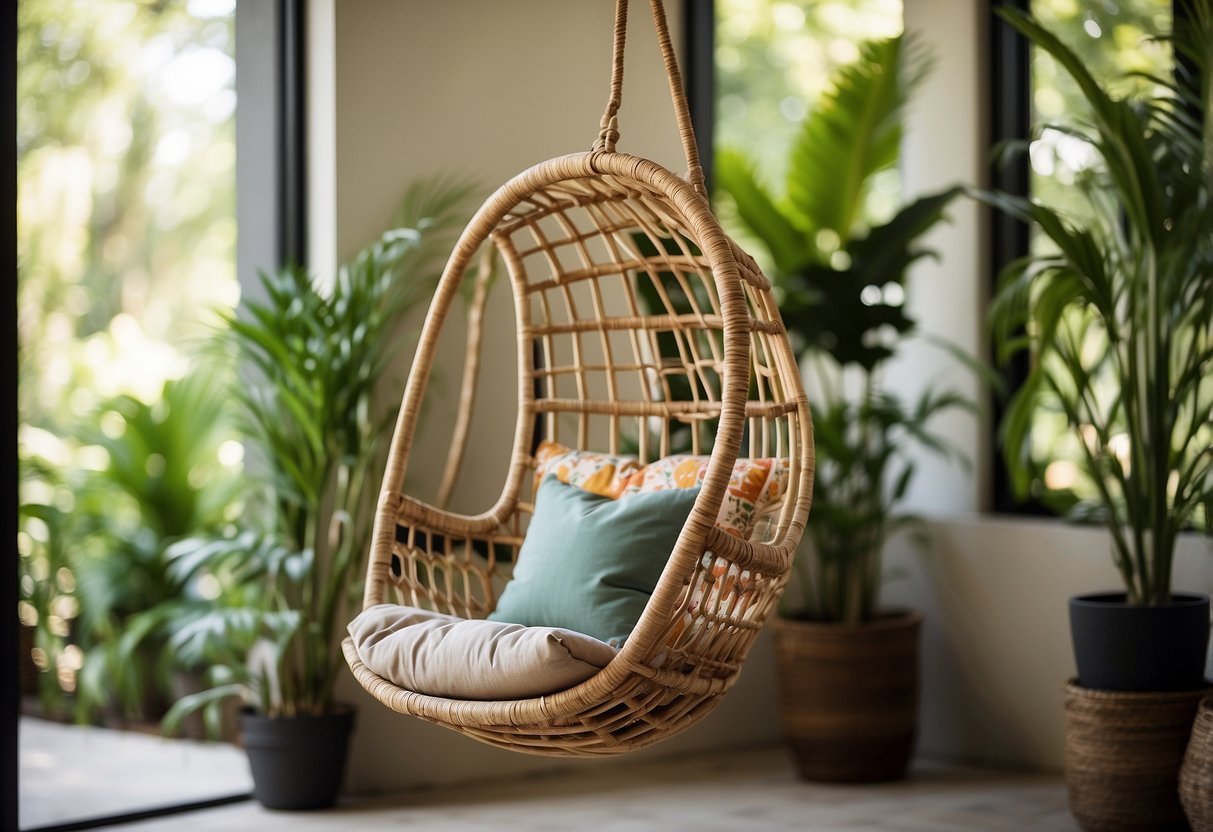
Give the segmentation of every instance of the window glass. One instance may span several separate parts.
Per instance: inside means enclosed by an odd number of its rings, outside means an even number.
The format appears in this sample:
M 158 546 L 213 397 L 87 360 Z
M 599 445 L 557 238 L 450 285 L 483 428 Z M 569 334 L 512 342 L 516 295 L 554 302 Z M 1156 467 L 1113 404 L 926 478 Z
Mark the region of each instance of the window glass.
M 1108 0 L 1093 3 L 1076 0 L 1032 0 L 1032 13 L 1079 55 L 1090 72 L 1116 95 L 1148 93 L 1153 83 L 1137 73 L 1166 77 L 1173 69 L 1170 47 L 1154 37 L 1171 30 L 1172 0 Z M 1033 48 L 1031 63 L 1033 138 L 1030 146 L 1031 190 L 1034 197 L 1059 208 L 1079 221 L 1093 214 L 1086 187 L 1102 172 L 1102 162 L 1090 146 L 1065 132 L 1065 128 L 1082 127 L 1089 122 L 1089 108 L 1072 80 L 1049 54 Z M 1094 484 L 1085 479 L 1077 464 L 1083 451 L 1059 407 L 1043 406 L 1035 415 L 1032 428 L 1033 458 L 1038 475 L 1036 496 L 1061 506 L 1072 494 L 1088 500 L 1096 496 Z M 1050 242 L 1035 230 L 1031 244 L 1034 251 L 1046 251 Z
M 717 146 L 741 148 L 758 162 L 762 174 L 772 182 L 782 182 L 788 151 L 796 128 L 824 90 L 830 76 L 837 67 L 854 62 L 859 56 L 859 45 L 865 40 L 892 37 L 903 32 L 902 0 L 716 0 Z
M 773 194 L 785 194 L 788 156 L 799 126 L 819 100 L 837 69 L 858 60 L 863 42 L 897 36 L 903 29 L 901 0 L 715 0 L 716 42 L 715 52 L 716 98 L 715 151 L 738 150 L 754 165 L 759 179 Z M 890 218 L 900 197 L 900 173 L 895 167 L 875 174 L 861 210 L 865 221 L 874 222 Z M 741 223 L 732 221 L 732 201 L 725 199 L 716 205 L 728 230 L 768 269 L 766 248 L 751 239 Z
M 201 599 L 214 588 L 176 582 L 166 565 L 165 549 L 173 537 L 199 522 L 222 522 L 224 495 L 240 463 L 240 446 L 226 433 L 204 385 L 183 383 L 191 362 L 219 311 L 236 304 L 234 0 L 23 0 L 18 5 L 17 147 L 18 179 L 19 451 L 21 459 L 20 584 L 18 607 L 22 638 L 21 825 L 55 824 L 248 790 L 240 753 L 229 746 L 166 746 L 152 734 L 171 699 L 191 690 L 191 669 L 174 666 L 169 639 L 172 604 Z

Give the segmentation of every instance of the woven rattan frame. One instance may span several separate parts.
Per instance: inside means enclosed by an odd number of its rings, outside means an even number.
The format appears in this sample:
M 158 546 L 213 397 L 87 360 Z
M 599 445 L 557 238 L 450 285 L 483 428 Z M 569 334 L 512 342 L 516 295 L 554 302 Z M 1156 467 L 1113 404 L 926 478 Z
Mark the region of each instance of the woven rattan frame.
M 359 682 L 388 708 L 452 728 L 486 743 L 526 753 L 563 756 L 601 756 L 647 746 L 688 727 L 711 711 L 735 681 L 746 655 L 784 588 L 809 510 L 814 463 L 810 413 L 795 359 L 767 280 L 753 261 L 722 232 L 708 205 L 687 107 L 660 0 L 651 1 L 689 171 L 685 179 L 648 160 L 616 152 L 627 1 L 618 0 L 610 100 L 593 150 L 545 161 L 508 181 L 477 211 L 455 246 L 430 308 L 407 384 L 376 517 L 363 606 L 396 600 L 466 617 L 482 617 L 492 610 L 533 509 L 533 447 L 537 417 L 545 437 L 571 446 L 619 453 L 626 444 L 637 448 L 642 463 L 670 454 L 677 431 L 690 434 L 688 451 L 711 456 L 699 496 L 641 620 L 614 661 L 586 682 L 554 695 L 518 701 L 461 701 L 406 691 L 366 669 L 347 638 L 344 653 Z M 517 321 L 518 409 L 509 472 L 497 502 L 487 511 L 471 517 L 426 504 L 403 493 L 409 454 L 440 332 L 470 263 L 490 248 L 506 263 Z M 751 541 L 729 535 L 714 525 L 738 455 L 787 459 L 791 470 L 786 495 L 764 518 Z M 654 312 L 640 301 L 640 282 L 648 280 L 664 309 Z M 674 339 L 678 356 L 662 355 L 658 338 Z M 463 406 L 472 401 L 474 385 L 464 384 Z

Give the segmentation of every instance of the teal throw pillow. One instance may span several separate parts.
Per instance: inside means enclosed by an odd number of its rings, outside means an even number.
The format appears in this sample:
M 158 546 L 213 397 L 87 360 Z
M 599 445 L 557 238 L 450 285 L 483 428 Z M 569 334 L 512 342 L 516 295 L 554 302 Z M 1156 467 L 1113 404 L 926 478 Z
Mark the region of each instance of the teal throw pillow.
M 534 626 L 560 627 L 584 633 L 617 646 L 628 637 L 644 610 L 697 497 L 699 489 L 678 489 L 634 494 L 615 500 L 563 483 L 552 474 L 544 478 L 537 494 L 535 510 L 515 567 L 513 579 L 505 588 L 489 620 Z

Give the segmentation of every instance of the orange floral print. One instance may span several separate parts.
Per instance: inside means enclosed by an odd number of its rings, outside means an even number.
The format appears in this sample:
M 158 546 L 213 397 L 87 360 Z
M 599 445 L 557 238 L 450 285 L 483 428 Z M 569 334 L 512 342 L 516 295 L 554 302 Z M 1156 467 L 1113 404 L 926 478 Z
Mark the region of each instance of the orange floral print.
M 739 460 L 735 466 L 729 487 L 729 493 L 738 498 L 756 503 L 768 480 L 774 460 L 768 458 L 756 460 Z
M 703 458 L 688 457 L 673 470 L 673 480 L 676 488 L 692 488 L 701 481 L 701 474 L 706 472 L 706 462 Z
M 612 492 L 612 483 L 615 477 L 616 468 L 614 464 L 606 463 L 580 483 L 580 487 L 589 492 L 606 496 L 618 497 Z
M 585 451 L 573 450 L 554 442 L 544 441 L 536 451 L 536 488 L 544 475 L 551 472 L 564 482 L 613 499 L 624 498 L 632 494 L 698 486 L 703 482 L 709 460 L 706 456 L 674 455 L 641 467 L 635 458 Z M 754 534 L 759 518 L 775 510 L 786 489 L 788 472 L 787 460 L 740 458 L 736 462 L 715 524 L 728 534 L 744 539 Z

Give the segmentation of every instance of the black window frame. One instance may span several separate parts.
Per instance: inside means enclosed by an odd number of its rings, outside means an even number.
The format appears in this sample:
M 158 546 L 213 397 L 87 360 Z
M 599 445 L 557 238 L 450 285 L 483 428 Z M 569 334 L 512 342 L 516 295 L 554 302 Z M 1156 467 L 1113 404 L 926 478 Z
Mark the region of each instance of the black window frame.
M 707 192 L 712 193 L 714 181 L 716 97 L 715 44 L 716 19 L 715 0 L 683 0 L 683 30 L 685 63 L 684 82 L 694 132 L 704 173 Z
M 1031 0 L 987 0 L 988 9 L 989 61 L 987 94 L 989 134 L 986 147 L 994 147 L 1002 143 L 1025 141 L 1030 138 L 1032 127 L 1031 87 L 1031 49 L 1027 40 L 997 16 L 998 9 L 1030 12 Z M 1054 513 L 1036 498 L 1021 499 L 1014 492 L 998 434 L 1007 403 L 1006 397 L 992 393 L 990 403 L 991 420 L 989 442 L 991 481 L 991 509 L 994 513 L 1049 516 Z M 1005 213 L 987 208 L 989 240 L 987 285 L 992 296 L 1001 272 L 1009 263 L 1028 254 L 1030 249 L 1030 228 L 1026 223 Z M 990 187 L 1016 196 L 1029 197 L 1031 174 L 1027 154 L 1014 154 L 999 163 L 990 162 L 989 176 Z M 1006 364 L 995 368 L 1008 395 L 1026 381 L 1031 365 L 1030 355 L 1026 351 L 1018 353 Z
M 237 212 L 271 211 L 274 240 L 266 255 L 273 262 L 257 263 L 259 267 L 275 268 L 289 264 L 307 265 L 306 34 L 305 0 L 253 0 L 241 5 L 264 17 L 272 28 L 275 47 L 269 68 L 274 77 L 263 93 L 272 100 L 254 102 L 268 113 L 273 125 L 273 143 L 267 150 L 274 173 L 273 193 L 260 195 L 243 192 L 237 183 Z M 0 830 L 19 830 L 19 727 L 20 713 L 18 623 L 15 616 L 11 620 L 0 689 L 3 747 L 0 752 Z M 18 362 L 16 199 L 17 187 L 16 143 L 10 143 L 8 161 L 0 175 L 0 224 L 7 229 L 0 243 L 8 277 L 0 314 L 9 348 L 7 362 L 9 378 L 17 380 Z M 203 809 L 251 799 L 251 793 L 243 793 L 26 829 L 22 832 L 64 832 L 108 826 Z M 9 438 L 0 467 L 9 472 L 2 485 L 10 509 L 5 513 L 0 534 L 9 541 L 16 540 L 18 521 L 17 387 L 15 383 L 5 388 L 2 422 Z M 13 3 L 2 27 L 4 48 L 10 56 L 0 73 L 3 95 L 0 106 L 8 136 L 16 136 L 17 8 Z M 18 597 L 16 546 L 0 583 L 0 593 L 9 600 Z

